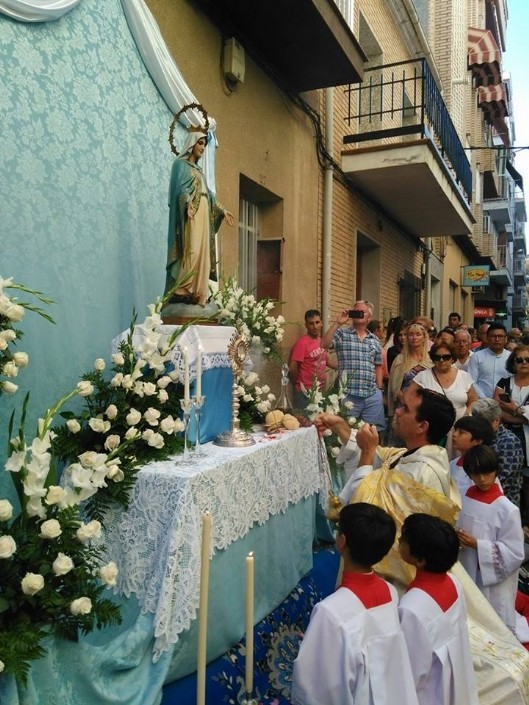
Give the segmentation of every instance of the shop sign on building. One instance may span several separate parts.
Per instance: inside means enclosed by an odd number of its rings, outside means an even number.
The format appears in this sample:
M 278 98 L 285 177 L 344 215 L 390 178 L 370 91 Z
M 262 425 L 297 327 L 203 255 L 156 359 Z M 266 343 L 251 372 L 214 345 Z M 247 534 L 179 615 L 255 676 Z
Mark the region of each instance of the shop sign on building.
M 470 265 L 462 267 L 462 280 L 461 285 L 465 287 L 470 286 L 474 287 L 481 286 L 488 286 L 490 282 L 490 265 Z
M 489 307 L 474 307 L 474 318 L 494 318 L 496 314 L 495 308 Z

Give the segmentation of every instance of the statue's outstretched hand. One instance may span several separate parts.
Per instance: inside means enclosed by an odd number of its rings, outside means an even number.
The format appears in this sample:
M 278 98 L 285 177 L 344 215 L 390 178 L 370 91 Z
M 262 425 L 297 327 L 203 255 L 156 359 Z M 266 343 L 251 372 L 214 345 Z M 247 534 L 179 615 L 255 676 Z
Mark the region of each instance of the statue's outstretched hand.
M 230 211 L 226 210 L 224 212 L 224 218 L 227 224 L 231 227 L 233 227 L 235 223 L 235 219 L 233 215 Z

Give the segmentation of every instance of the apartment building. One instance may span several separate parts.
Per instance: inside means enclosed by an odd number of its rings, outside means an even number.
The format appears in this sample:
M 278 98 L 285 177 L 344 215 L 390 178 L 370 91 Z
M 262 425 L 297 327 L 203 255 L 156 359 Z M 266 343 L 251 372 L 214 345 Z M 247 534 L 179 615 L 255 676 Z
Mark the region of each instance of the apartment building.
M 236 275 L 243 286 L 282 301 L 282 313 L 288 321 L 301 322 L 306 308 L 321 308 L 325 321 L 357 299 L 372 300 L 377 317 L 387 320 L 398 313 L 408 317 L 427 313 L 441 327 L 452 309 L 460 311 L 467 322 L 474 322 L 476 296 L 489 303 L 488 289 L 463 286 L 463 266 L 488 264 L 492 288 L 522 304 L 522 282 L 517 289 L 513 278 L 504 288 L 500 255 L 504 239 L 513 251 L 514 235 L 523 227 L 498 223 L 491 203 L 492 185 L 512 177 L 503 127 L 509 131 L 496 90 L 482 91 L 502 84 L 500 67 L 468 56 L 475 27 L 488 31 L 490 5 L 498 6 L 497 32 L 504 35 L 506 19 L 505 0 L 319 0 L 287 0 L 281 3 L 235 0 L 147 0 L 187 84 L 217 122 L 216 184 L 218 197 L 238 218 L 238 233 L 223 228 L 218 245 L 221 273 Z M 285 338 L 285 350 L 298 335 L 299 329 L 292 325 Z M 497 228 L 495 240 L 484 228 Z M 505 147 L 490 150 L 500 140 Z

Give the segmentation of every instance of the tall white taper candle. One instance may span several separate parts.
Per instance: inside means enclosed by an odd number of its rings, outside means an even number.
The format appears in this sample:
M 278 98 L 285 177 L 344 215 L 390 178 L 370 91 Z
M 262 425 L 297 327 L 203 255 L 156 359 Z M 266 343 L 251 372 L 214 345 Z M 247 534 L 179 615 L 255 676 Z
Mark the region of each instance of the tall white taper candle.
M 251 698 L 253 691 L 254 669 L 254 574 L 254 559 L 253 552 L 250 552 L 246 559 L 246 661 L 245 686 L 247 698 Z
M 202 356 L 203 352 L 201 344 L 199 345 L 198 352 L 197 362 L 196 385 L 196 396 L 198 400 L 201 396 L 201 389 L 202 367 Z
M 183 348 L 184 370 L 184 399 L 187 403 L 190 398 L 190 389 L 189 366 L 189 359 L 187 346 Z
M 206 675 L 207 624 L 208 602 L 209 574 L 209 567 L 211 547 L 211 515 L 207 512 L 203 514 L 202 529 L 201 565 L 200 582 L 199 618 L 198 633 L 197 676 L 197 705 L 205 705 Z

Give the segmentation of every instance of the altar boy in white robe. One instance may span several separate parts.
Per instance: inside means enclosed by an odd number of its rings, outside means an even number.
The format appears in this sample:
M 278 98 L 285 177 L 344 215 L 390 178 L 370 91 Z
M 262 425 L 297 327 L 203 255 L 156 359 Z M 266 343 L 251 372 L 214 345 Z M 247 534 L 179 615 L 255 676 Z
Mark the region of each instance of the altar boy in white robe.
M 519 509 L 505 496 L 496 482 L 499 460 L 495 452 L 488 446 L 478 445 L 465 452 L 463 467 L 473 482 L 462 499 L 462 507 L 458 523 L 458 534 L 461 545 L 460 560 L 470 576 L 507 626 L 514 632 L 516 626 L 515 603 L 518 581 L 518 571 L 524 559 L 524 540 Z
M 399 623 L 397 608 L 398 599 L 396 589 L 373 572 L 372 565 L 379 562 L 389 550 L 395 540 L 396 528 L 394 521 L 383 509 L 366 503 L 356 503 L 343 508 L 340 513 L 336 545 L 343 558 L 344 570 L 341 585 L 334 593 L 315 606 L 297 658 L 294 662 L 291 701 L 294 705 L 385 705 L 398 701 L 399 705 L 418 705 L 406 644 Z
M 417 569 L 416 576 L 400 600 L 399 615 L 403 632 L 406 640 L 420 705 L 479 705 L 476 680 L 473 670 L 465 604 L 461 585 L 458 580 L 446 572 L 458 561 L 459 541 L 456 530 L 447 522 L 437 517 L 422 513 L 414 513 L 405 518 L 399 544 L 400 554 L 403 560 Z

